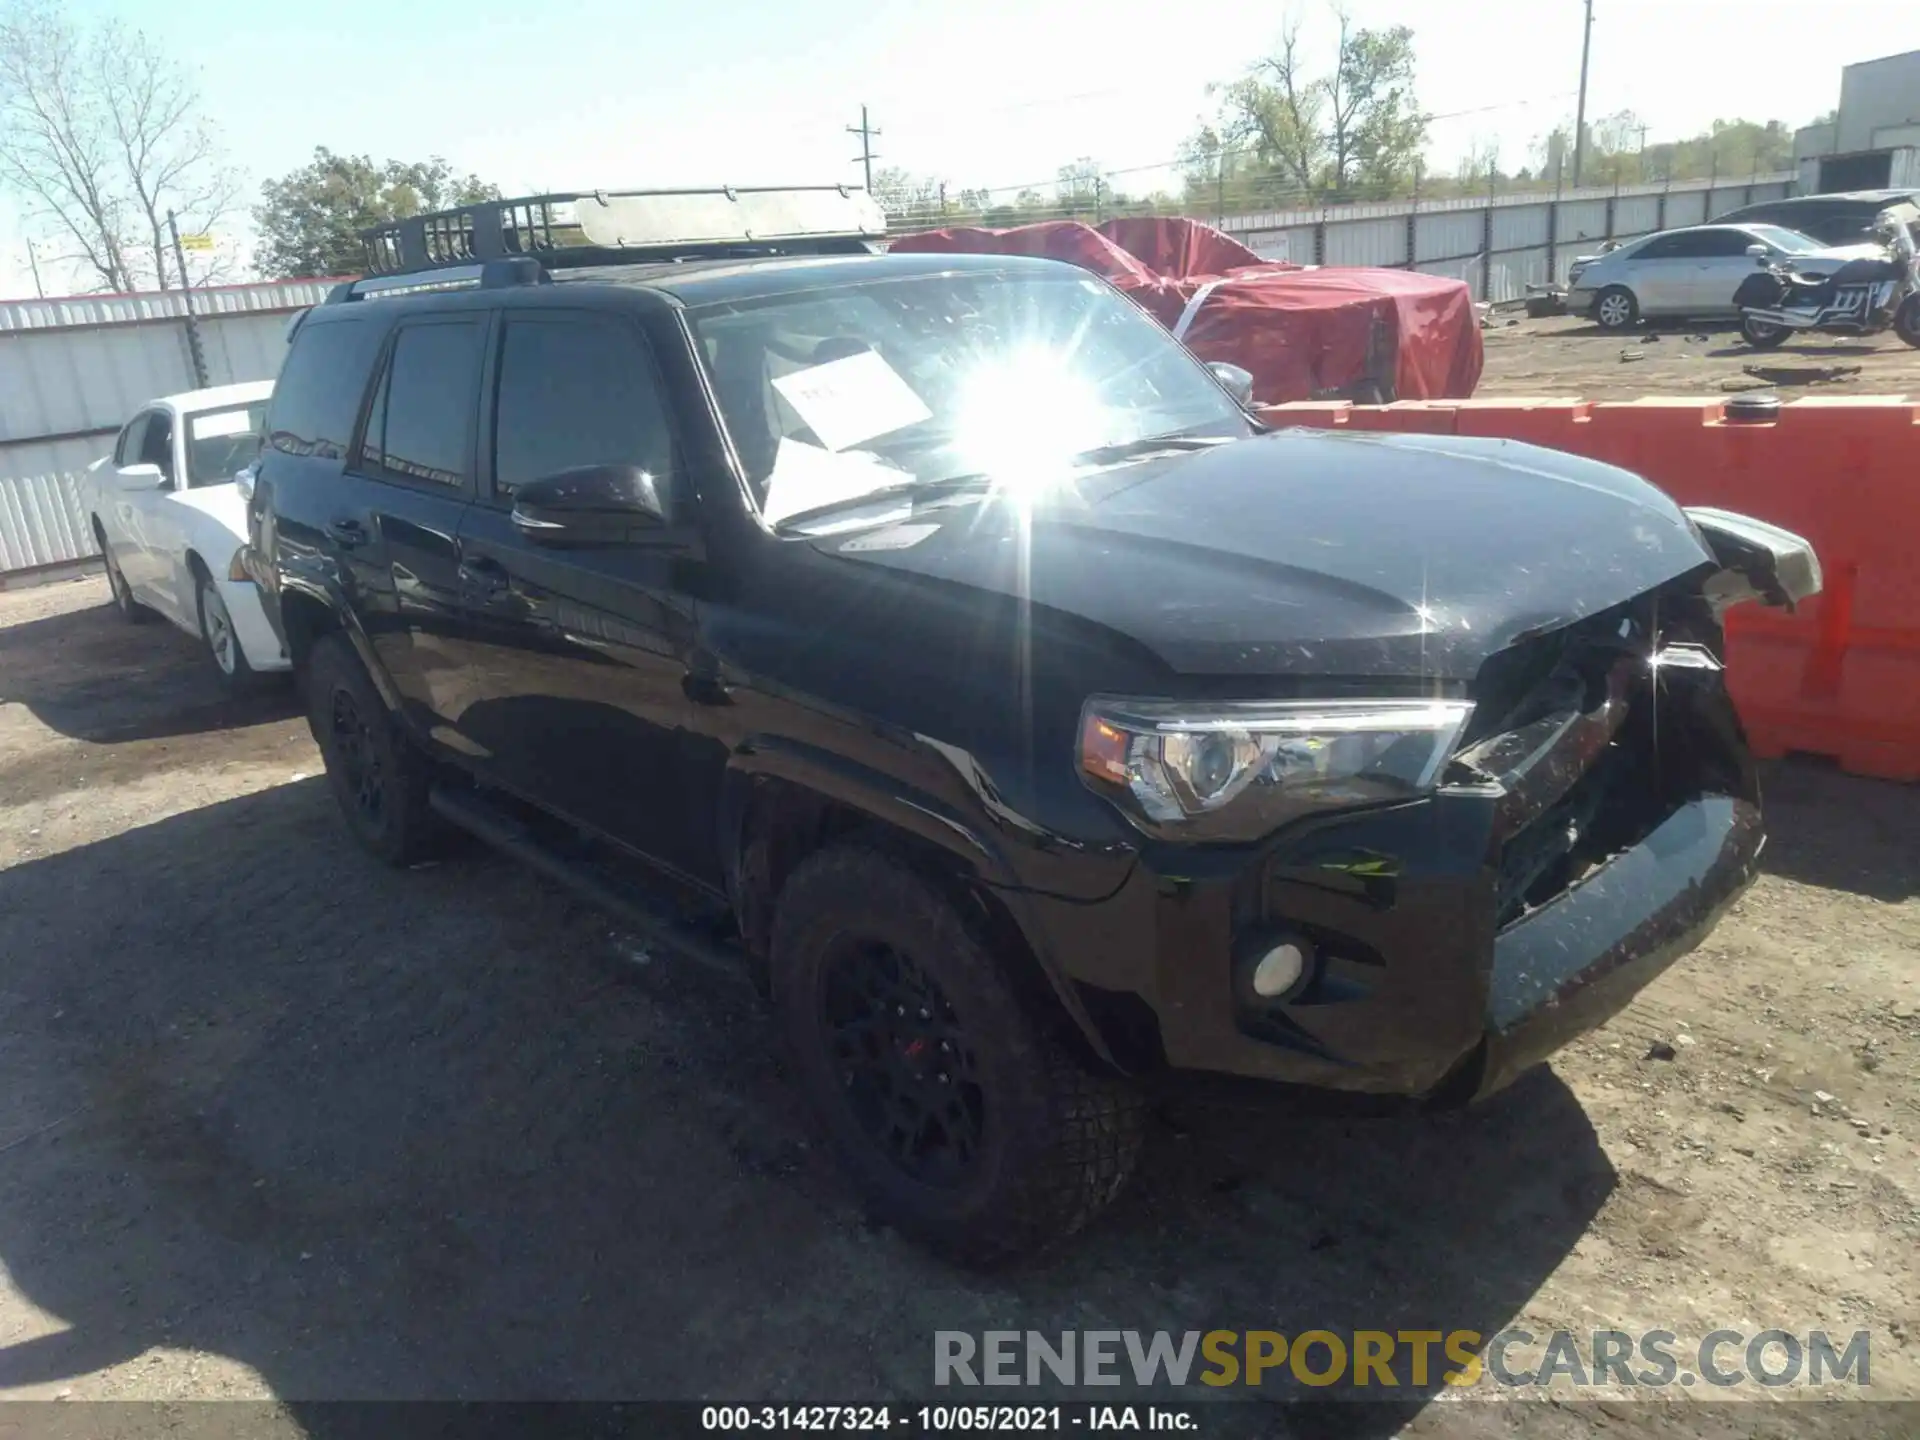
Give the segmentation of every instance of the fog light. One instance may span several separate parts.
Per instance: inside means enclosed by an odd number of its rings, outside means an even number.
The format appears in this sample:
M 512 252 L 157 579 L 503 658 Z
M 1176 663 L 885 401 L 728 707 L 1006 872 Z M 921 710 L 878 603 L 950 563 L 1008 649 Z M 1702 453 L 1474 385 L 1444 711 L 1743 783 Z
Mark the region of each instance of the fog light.
M 1308 958 L 1305 941 L 1288 940 L 1275 945 L 1262 956 L 1253 969 L 1251 982 L 1254 992 L 1263 998 L 1275 998 L 1288 992 L 1297 984 L 1305 970 Z

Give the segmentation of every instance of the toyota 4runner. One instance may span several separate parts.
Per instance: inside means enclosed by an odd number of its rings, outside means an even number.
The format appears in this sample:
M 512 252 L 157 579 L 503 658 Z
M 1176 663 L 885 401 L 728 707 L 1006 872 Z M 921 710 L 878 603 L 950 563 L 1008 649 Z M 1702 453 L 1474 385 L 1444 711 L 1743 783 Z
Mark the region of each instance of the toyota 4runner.
M 1819 588 L 1817 562 L 1798 538 L 1739 516 L 1684 509 L 1631 473 L 1519 443 L 1387 434 L 1269 433 L 1245 408 L 1245 374 L 1204 365 L 1103 280 L 1049 260 L 879 253 L 884 219 L 863 192 L 829 189 L 552 196 L 468 207 L 370 233 L 371 278 L 341 287 L 297 323 L 251 483 L 249 567 L 301 679 L 328 776 L 354 837 L 385 862 L 411 864 L 450 826 L 473 832 L 629 915 L 689 954 L 732 956 L 770 995 L 799 1078 L 869 1206 L 897 1226 L 967 1262 L 1007 1257 L 1074 1230 L 1117 1193 L 1137 1159 L 1142 1083 L 1180 1069 L 1456 1103 L 1488 1094 L 1612 1012 L 1702 938 L 1752 877 L 1763 836 L 1754 770 L 1721 676 L 1723 608 L 1742 601 L 1789 605 Z

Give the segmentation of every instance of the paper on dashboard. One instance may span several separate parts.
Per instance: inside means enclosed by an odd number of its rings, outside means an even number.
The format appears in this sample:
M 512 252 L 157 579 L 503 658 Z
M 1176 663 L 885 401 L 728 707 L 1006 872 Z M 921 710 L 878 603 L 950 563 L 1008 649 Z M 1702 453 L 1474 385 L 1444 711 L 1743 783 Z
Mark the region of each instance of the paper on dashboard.
M 762 509 L 765 519 L 772 525 L 798 513 L 860 497 L 886 487 L 912 481 L 912 473 L 861 452 L 836 453 L 784 437 L 779 442 Z
M 871 350 L 774 378 L 772 384 L 828 451 L 839 451 L 931 418 L 931 409 L 879 353 Z

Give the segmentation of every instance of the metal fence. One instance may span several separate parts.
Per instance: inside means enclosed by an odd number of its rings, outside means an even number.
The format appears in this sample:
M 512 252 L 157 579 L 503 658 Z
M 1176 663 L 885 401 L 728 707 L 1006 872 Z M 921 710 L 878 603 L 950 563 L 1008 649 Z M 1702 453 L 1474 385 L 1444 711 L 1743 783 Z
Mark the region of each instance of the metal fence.
M 1571 261 L 1608 240 L 1625 241 L 1665 229 L 1701 223 L 1745 205 L 1793 194 L 1793 174 L 1769 174 L 1735 185 L 1705 181 L 1570 191 L 1560 195 L 1528 194 L 1420 202 L 1415 200 L 1204 218 L 1267 258 L 1303 264 L 1400 268 L 1461 279 L 1473 286 L 1478 299 L 1496 302 L 1523 298 L 1529 285 L 1565 284 Z
M 89 464 L 109 451 L 115 434 L 137 407 L 156 397 L 196 388 L 182 295 L 165 293 L 0 302 L 0 574 L 87 558 L 97 550 L 79 502 L 79 480 Z M 289 315 L 323 299 L 331 281 L 299 281 L 215 288 L 193 294 L 209 381 L 213 385 L 274 377 L 283 357 Z

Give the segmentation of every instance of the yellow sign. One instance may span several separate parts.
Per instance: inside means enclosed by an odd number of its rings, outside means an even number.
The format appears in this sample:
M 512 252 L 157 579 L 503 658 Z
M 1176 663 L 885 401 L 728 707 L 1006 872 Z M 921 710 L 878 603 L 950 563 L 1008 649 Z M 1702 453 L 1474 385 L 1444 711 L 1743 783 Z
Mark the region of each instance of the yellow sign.
M 197 234 L 184 234 L 180 236 L 180 244 L 184 250 L 193 251 L 212 251 L 215 247 L 214 237 L 207 232 Z

